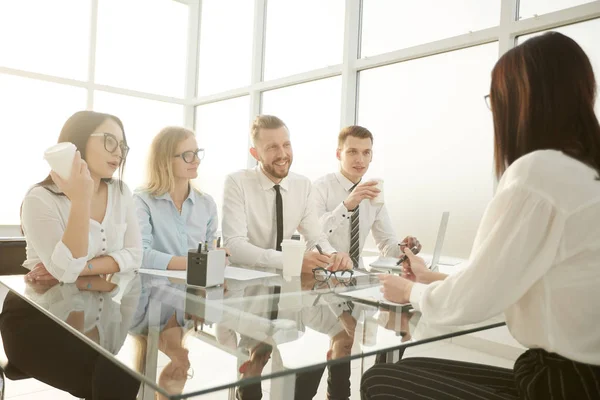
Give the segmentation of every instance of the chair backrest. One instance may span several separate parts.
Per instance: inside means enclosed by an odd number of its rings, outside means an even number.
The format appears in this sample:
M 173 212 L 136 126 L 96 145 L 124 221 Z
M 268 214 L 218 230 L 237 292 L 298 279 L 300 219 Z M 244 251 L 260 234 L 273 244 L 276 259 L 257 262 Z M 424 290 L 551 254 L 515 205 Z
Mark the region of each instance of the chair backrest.
M 26 244 L 25 239 L 17 238 L 19 239 L 0 239 L 0 275 L 14 275 L 25 274 L 29 271 L 22 266 L 22 265 L 26 258 Z

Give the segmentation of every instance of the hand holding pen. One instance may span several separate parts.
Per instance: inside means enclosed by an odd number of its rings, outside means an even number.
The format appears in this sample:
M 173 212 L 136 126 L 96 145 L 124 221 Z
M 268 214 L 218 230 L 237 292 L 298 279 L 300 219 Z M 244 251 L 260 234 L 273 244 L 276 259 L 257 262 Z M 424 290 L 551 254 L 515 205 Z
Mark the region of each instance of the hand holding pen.
M 401 243 L 399 243 L 401 253 L 405 253 L 405 247 L 409 247 L 414 254 L 418 254 L 422 247 L 420 243 L 416 237 L 411 236 L 407 236 Z M 402 255 L 396 265 L 399 266 L 404 262 L 408 260 L 408 258 L 406 255 Z
M 404 253 L 399 259 L 396 265 L 399 266 L 403 263 L 408 260 L 408 256 L 405 254 Z M 415 246 L 410 249 L 415 255 L 419 253 L 420 249 L 420 247 Z
M 332 271 L 352 269 L 352 262 L 347 254 L 343 253 L 335 253 L 331 255 L 325 254 L 319 244 L 315 246 L 321 255 L 329 257 L 329 263 L 326 268 Z

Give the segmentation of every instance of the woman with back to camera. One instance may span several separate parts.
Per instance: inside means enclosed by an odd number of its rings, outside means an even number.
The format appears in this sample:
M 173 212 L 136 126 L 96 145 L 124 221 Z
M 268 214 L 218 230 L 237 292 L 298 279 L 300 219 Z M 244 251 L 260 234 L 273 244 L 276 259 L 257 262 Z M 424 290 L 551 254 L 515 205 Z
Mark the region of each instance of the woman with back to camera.
M 429 271 L 421 258 L 414 256 L 408 248 L 409 261 L 403 277 L 381 276 L 383 294 L 387 299 L 400 303 L 411 302 L 431 324 L 460 325 L 480 322 L 504 312 L 510 333 L 528 350 L 517 359 L 513 370 L 462 362 L 429 358 L 414 358 L 373 367 L 362 377 L 361 394 L 363 399 L 429 398 L 438 399 L 600 399 L 600 337 L 598 330 L 600 315 L 600 127 L 594 111 L 596 83 L 590 60 L 577 43 L 562 34 L 550 32 L 529 40 L 509 51 L 500 58 L 493 70 L 489 99 L 494 121 L 495 163 L 499 184 L 481 222 L 470 257 L 463 269 L 449 276 Z

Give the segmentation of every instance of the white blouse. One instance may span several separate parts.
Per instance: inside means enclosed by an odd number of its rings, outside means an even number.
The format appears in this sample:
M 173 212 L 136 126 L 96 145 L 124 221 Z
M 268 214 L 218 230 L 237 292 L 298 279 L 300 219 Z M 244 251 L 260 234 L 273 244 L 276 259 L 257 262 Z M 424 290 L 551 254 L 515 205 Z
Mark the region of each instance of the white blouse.
M 530 348 L 541 348 L 578 362 L 600 365 L 600 336 L 598 332 L 600 317 L 600 182 L 596 180 L 597 172 L 584 164 L 556 150 L 537 151 L 520 158 L 509 167 L 499 183 L 496 194 L 489 205 L 481 222 L 470 257 L 462 270 L 444 280 L 427 285 L 414 284 L 410 300 L 428 321 L 438 324 L 459 325 L 481 321 L 503 312 L 512 335 L 524 346 Z
M 120 350 L 126 338 L 139 302 L 141 290 L 141 280 L 137 272 L 127 274 L 115 274 L 111 282 L 118 285 L 112 292 L 99 292 L 77 288 L 76 284 L 57 284 L 42 294 L 35 292 L 29 284 L 25 289 L 25 294 L 39 306 L 47 310 L 56 318 L 65 321 L 72 312 L 82 311 L 84 316 L 82 333 L 90 332 L 94 328 L 98 329 L 99 345 L 111 353 L 116 355 Z
M 62 240 L 69 216 L 71 201 L 65 196 L 56 195 L 42 187 L 34 187 L 25 197 L 22 207 L 22 224 L 27 245 L 26 252 L 27 257 L 23 266 L 31 270 L 37 263 L 42 262 L 50 274 L 62 282 L 74 282 L 87 264 L 87 261 L 100 256 L 111 256 L 118 265 L 121 272 L 139 269 L 142 259 L 142 250 L 141 237 L 131 190 L 124 184 L 121 194 L 118 181 L 114 180 L 108 186 L 107 206 L 105 216 L 101 223 L 90 219 L 88 254 L 80 258 L 74 258 L 71 252 Z M 57 186 L 50 186 L 51 191 L 59 192 Z

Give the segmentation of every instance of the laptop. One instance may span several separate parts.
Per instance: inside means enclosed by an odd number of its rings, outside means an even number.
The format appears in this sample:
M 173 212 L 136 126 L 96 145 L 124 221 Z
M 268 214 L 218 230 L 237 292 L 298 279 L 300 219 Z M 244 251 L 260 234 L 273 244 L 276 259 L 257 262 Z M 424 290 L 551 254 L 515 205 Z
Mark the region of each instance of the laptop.
M 441 254 L 449 218 L 449 212 L 447 211 L 442 213 L 442 216 L 438 232 L 436 243 L 431 262 L 429 265 L 430 270 L 437 272 L 439 268 L 439 261 Z M 398 259 L 393 257 L 380 257 L 369 265 L 373 268 L 387 270 L 398 271 L 402 271 L 402 266 L 397 264 Z

